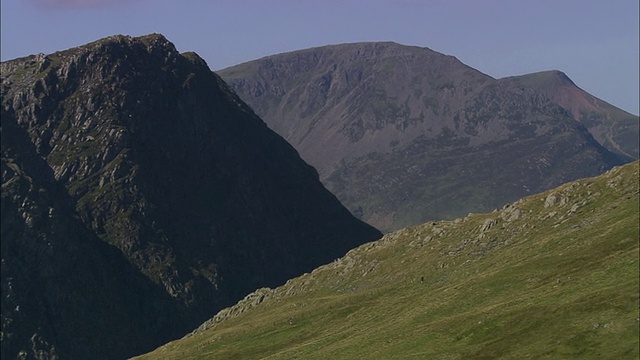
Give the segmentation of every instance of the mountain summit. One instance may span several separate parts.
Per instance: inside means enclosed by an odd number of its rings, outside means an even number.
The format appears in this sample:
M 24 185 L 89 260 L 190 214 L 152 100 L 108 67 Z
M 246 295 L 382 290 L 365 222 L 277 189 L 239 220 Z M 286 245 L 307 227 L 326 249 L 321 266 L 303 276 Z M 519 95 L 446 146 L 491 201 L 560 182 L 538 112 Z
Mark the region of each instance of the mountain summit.
M 640 124 L 637 117 L 589 94 L 574 84 L 565 73 L 558 71 L 546 71 L 532 74 L 506 78 L 530 87 L 543 94 L 567 110 L 576 120 L 580 122 L 593 134 L 594 138 L 611 151 L 633 159 L 639 159 L 639 130 Z
M 582 124 L 574 120 L 569 112 L 532 87 L 516 81 L 495 79 L 469 67 L 454 58 L 428 49 L 386 42 L 326 46 L 267 57 L 225 69 L 218 72 L 243 99 L 277 132 L 290 142 L 310 164 L 316 167 L 324 184 L 357 216 L 383 230 L 392 230 L 434 219 L 451 219 L 471 212 L 486 211 L 529 194 L 539 192 L 577 178 L 595 175 L 630 158 L 612 153 L 599 144 Z
M 273 286 L 344 254 L 347 250 L 382 236 L 378 231 L 356 219 L 320 183 L 317 172 L 300 158 L 294 149 L 262 122 L 194 52 L 181 54 L 160 34 L 138 37 L 116 36 L 50 55 L 41 54 L 2 63 L 2 357 L 122 358 L 146 351 L 182 334 L 258 287 Z

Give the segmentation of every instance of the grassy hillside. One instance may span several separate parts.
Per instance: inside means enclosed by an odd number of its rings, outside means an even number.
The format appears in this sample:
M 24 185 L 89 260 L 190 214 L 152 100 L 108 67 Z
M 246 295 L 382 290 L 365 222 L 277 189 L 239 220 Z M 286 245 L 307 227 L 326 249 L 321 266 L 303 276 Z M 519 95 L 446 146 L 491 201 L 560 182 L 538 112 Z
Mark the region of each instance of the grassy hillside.
M 544 71 L 525 75 L 506 78 L 500 81 L 514 81 L 533 88 L 546 96 L 572 114 L 574 118 L 585 126 L 598 142 L 611 151 L 632 159 L 638 159 L 640 141 L 638 136 L 640 124 L 638 116 L 631 114 L 589 94 L 575 85 L 564 73 L 557 71 Z
M 459 220 L 424 224 L 388 234 L 380 240 L 354 249 L 344 257 L 295 279 L 276 289 L 260 289 L 233 307 L 224 310 L 189 336 L 161 347 L 140 359 L 186 359 L 195 358 L 246 359 L 435 358 L 439 359 L 530 358 L 626 359 L 639 357 L 639 243 L 639 217 L 638 162 L 611 170 L 600 177 L 576 181 L 542 194 L 529 197 L 488 214 L 472 214 Z

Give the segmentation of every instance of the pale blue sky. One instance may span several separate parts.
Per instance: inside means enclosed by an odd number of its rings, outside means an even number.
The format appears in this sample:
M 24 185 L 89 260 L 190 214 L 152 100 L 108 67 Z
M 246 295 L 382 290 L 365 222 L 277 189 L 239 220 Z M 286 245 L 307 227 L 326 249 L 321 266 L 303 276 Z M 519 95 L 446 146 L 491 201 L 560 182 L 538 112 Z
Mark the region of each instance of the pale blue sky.
M 402 44 L 422 46 L 456 57 L 468 65 L 496 78 L 552 69 L 564 71 L 577 85 L 596 96 L 634 114 L 639 114 L 639 0 L 346 0 L 32 0 L 1 0 L 1 59 L 5 60 L 37 53 L 48 53 L 76 46 L 113 34 L 141 35 L 155 32 L 164 34 L 181 51 L 197 51 L 214 70 L 273 54 L 329 44 L 364 41 L 394 41 Z

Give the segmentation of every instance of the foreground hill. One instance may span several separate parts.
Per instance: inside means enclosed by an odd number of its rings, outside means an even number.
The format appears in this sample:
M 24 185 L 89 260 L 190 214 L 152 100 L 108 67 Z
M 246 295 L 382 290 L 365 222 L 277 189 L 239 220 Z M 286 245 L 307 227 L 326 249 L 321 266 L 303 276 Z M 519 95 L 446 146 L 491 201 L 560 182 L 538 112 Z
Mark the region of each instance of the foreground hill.
M 593 96 L 576 86 L 564 73 L 557 71 L 547 71 L 508 78 L 506 79 L 515 81 L 530 87 L 543 94 L 567 110 L 577 120 L 583 124 L 593 134 L 594 138 L 609 150 L 633 159 L 639 159 L 639 130 L 640 124 L 637 117 Z
M 579 180 L 538 195 L 528 197 L 490 213 L 474 214 L 452 221 L 433 222 L 387 234 L 381 240 L 360 246 L 344 257 L 273 289 L 261 288 L 233 307 L 225 309 L 190 335 L 161 347 L 139 359 L 194 359 L 198 358 L 245 359 L 340 359 L 445 358 L 449 359 L 490 358 L 521 358 L 638 359 L 639 349 L 638 299 L 639 295 L 639 162 L 612 169 L 599 177 Z
M 179 54 L 173 45 L 159 34 L 136 38 L 117 36 L 65 51 L 2 62 L 2 358 L 121 358 L 141 353 L 180 336 L 259 286 L 273 286 L 338 257 L 357 245 L 380 238 L 381 233 L 355 218 L 322 186 L 314 169 L 302 161 L 294 149 L 269 129 L 195 53 Z
M 452 219 L 472 212 L 487 211 L 524 196 L 551 188 L 574 179 L 596 175 L 629 158 L 610 153 L 600 145 L 582 125 L 574 120 L 570 113 L 541 93 L 517 81 L 494 79 L 465 65 L 456 59 L 428 49 L 389 43 L 357 43 L 322 47 L 271 56 L 218 71 L 219 75 L 277 132 L 290 142 L 310 164 L 316 167 L 324 184 L 357 216 L 385 231 L 418 224 L 431 219 Z
M 2 111 L 2 200 L 1 204 L 2 302 L 2 329 L 1 342 L 3 359 L 43 359 L 78 358 L 93 355 L 98 359 L 121 358 L 134 353 L 132 349 L 145 350 L 164 339 L 169 340 L 185 333 L 188 328 L 180 318 L 188 316 L 186 307 L 175 301 L 161 288 L 140 273 L 118 250 L 103 241 L 80 221 L 65 188 L 54 180 L 49 167 L 37 154 L 27 135 Z

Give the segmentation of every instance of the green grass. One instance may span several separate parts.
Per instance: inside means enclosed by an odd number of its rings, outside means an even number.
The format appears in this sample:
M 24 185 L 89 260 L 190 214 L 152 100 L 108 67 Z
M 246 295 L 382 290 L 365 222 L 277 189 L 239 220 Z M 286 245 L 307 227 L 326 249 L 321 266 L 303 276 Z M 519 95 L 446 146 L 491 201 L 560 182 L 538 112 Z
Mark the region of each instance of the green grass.
M 495 358 L 518 359 L 534 358 L 569 359 L 638 359 L 639 350 L 638 302 L 639 298 L 638 167 L 637 162 L 592 179 L 586 179 L 522 200 L 507 208 L 487 214 L 472 215 L 455 221 L 430 223 L 388 234 L 382 240 L 356 248 L 343 258 L 295 279 L 269 293 L 270 297 L 255 306 L 242 300 L 236 308 L 243 310 L 239 315 L 224 317 L 189 336 L 161 347 L 141 359 L 334 359 L 338 358 L 401 359 L 484 359 Z M 551 192 L 564 201 L 545 207 L 545 199 Z M 481 230 L 487 219 L 495 220 L 489 229 Z M 511 217 L 514 208 L 518 209 L 520 216 Z

